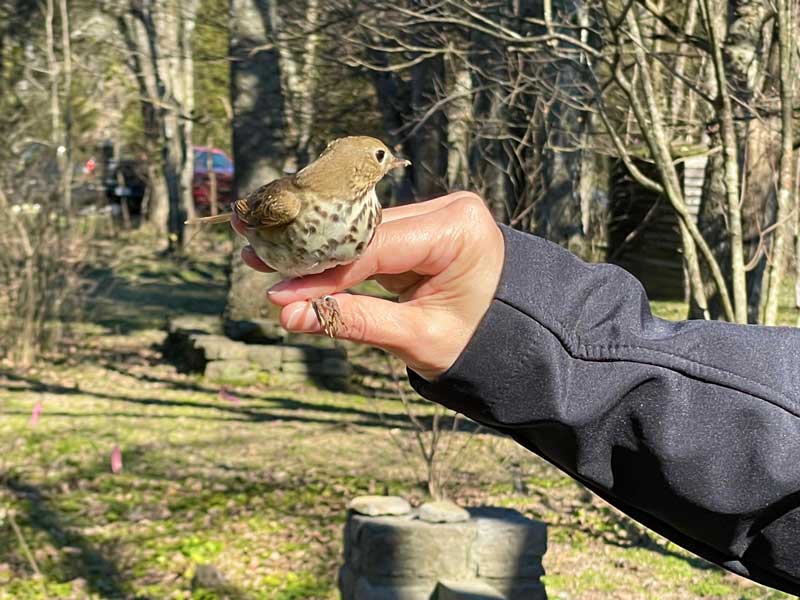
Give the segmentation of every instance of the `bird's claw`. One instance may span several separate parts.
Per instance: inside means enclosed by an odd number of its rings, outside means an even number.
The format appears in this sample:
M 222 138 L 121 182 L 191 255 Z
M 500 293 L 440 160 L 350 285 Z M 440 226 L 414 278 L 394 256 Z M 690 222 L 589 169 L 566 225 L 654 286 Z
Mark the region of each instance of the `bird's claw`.
M 318 321 L 324 333 L 331 338 L 336 338 L 344 326 L 340 310 L 336 299 L 330 295 L 311 300 L 311 303 Z

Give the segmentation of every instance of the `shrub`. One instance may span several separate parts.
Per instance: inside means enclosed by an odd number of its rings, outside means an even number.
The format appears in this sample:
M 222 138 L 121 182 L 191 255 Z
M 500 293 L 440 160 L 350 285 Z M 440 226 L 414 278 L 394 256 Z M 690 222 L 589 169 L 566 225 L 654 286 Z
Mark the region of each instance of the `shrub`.
M 91 250 L 94 235 L 92 221 L 69 219 L 54 201 L 11 203 L 0 188 L 0 355 L 22 366 L 30 365 L 42 352 L 54 349 L 62 338 L 65 324 L 73 320 L 82 309 L 85 291 L 80 274 Z

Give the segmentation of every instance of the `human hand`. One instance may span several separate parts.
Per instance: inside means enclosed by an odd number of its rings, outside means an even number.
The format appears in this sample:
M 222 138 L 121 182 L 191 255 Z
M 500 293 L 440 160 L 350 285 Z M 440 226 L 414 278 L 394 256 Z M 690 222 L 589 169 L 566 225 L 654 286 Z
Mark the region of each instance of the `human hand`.
M 504 237 L 480 197 L 468 192 L 457 192 L 434 200 L 385 210 L 373 241 L 358 261 L 315 275 L 285 280 L 267 291 L 269 300 L 282 307 L 281 323 L 288 331 L 320 333 L 320 326 L 308 299 L 331 295 L 337 300 L 345 326 L 339 337 L 372 345 L 389 351 L 426 379 L 433 380 L 451 367 L 469 342 L 494 297 L 504 262 Z M 374 279 L 387 290 L 398 295 L 399 302 L 341 292 L 367 279 Z M 248 245 L 241 251 L 244 262 L 257 271 L 271 272 Z M 234 214 L 232 226 L 241 234 L 244 227 Z

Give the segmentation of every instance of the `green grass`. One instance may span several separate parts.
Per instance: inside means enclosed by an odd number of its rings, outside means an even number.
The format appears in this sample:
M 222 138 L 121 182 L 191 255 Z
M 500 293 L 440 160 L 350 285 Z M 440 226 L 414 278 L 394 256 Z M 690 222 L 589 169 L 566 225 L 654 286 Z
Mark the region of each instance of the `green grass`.
M 661 318 L 673 321 L 678 321 L 686 319 L 688 314 L 688 306 L 685 302 L 660 300 L 650 302 L 651 309 L 654 315 Z
M 795 306 L 795 286 L 793 277 L 786 277 L 783 281 L 780 297 L 780 301 L 778 313 L 778 325 L 787 326 L 797 326 L 800 322 L 800 316 Z M 677 321 L 686 319 L 688 314 L 688 306 L 685 302 L 670 300 L 657 300 L 650 303 L 651 309 L 654 315 L 667 320 Z

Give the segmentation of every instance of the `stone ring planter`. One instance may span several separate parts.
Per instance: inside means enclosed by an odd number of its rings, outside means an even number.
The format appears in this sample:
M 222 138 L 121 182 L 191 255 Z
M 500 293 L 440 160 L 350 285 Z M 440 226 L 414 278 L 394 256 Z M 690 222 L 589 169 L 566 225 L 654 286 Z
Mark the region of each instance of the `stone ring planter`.
M 343 600 L 468 600 L 505 598 L 511 600 L 545 600 L 545 587 L 539 578 L 543 575 L 542 558 L 546 550 L 546 525 L 527 518 L 516 510 L 503 508 L 474 508 L 465 510 L 448 503 L 433 503 L 414 510 L 401 498 L 366 497 L 352 501 L 344 533 L 344 564 L 340 570 L 339 585 Z M 391 507 L 389 516 L 381 511 Z M 406 512 L 399 511 L 404 505 L 409 507 Z

